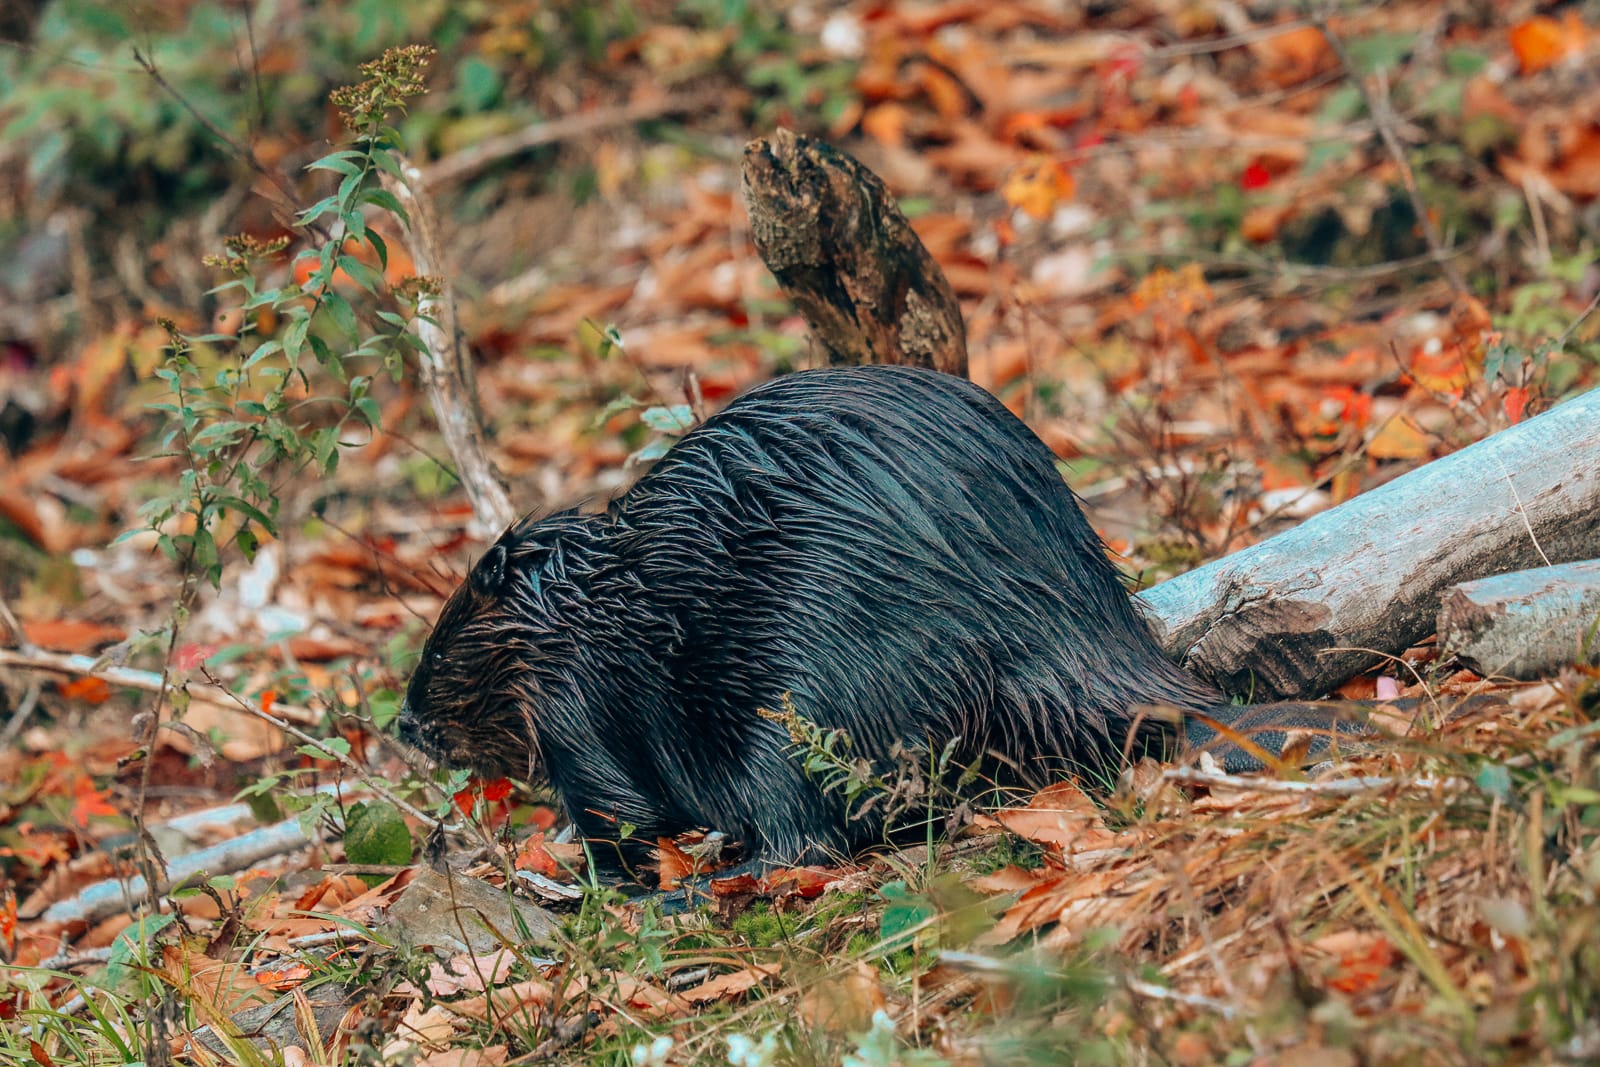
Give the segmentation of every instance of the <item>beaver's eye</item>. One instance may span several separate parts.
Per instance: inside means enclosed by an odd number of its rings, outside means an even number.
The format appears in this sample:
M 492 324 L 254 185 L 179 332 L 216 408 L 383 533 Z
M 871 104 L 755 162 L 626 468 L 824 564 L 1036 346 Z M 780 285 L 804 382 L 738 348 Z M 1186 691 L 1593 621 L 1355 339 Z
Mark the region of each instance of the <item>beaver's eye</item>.
M 440 669 L 444 666 L 445 660 L 444 653 L 440 650 L 434 650 L 429 657 L 430 666 L 436 669 Z

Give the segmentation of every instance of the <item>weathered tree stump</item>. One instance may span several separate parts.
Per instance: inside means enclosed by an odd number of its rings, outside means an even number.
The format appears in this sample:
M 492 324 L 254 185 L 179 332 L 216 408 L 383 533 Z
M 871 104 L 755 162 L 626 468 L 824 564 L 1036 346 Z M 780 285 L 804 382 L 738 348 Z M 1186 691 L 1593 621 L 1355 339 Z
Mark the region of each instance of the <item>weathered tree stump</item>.
M 755 244 L 764 262 L 805 319 L 833 365 L 881 363 L 921 366 L 961 376 L 968 372 L 965 333 L 960 306 L 945 277 L 879 178 L 850 156 L 823 143 L 780 129 L 769 139 L 753 140 L 745 149 L 742 186 Z

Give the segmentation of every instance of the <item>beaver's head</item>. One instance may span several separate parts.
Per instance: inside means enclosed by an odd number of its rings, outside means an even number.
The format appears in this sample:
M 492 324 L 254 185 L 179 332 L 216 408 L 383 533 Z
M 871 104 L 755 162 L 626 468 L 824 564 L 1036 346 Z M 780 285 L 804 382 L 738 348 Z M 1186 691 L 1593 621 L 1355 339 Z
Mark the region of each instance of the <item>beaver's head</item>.
M 469 768 L 486 777 L 541 778 L 536 718 L 550 667 L 560 658 L 560 627 L 554 627 L 541 587 L 553 547 L 548 542 L 552 526 L 524 522 L 511 529 L 481 558 L 445 604 L 409 682 L 398 722 L 398 736 L 444 765 Z
M 507 548 L 500 542 L 489 550 L 447 601 L 423 649 L 421 659 L 408 684 L 397 725 L 399 737 L 446 766 L 469 768 L 486 777 L 533 777 L 535 766 L 532 726 L 525 719 L 527 702 L 518 698 L 518 671 L 506 630 L 516 622 L 506 614 Z

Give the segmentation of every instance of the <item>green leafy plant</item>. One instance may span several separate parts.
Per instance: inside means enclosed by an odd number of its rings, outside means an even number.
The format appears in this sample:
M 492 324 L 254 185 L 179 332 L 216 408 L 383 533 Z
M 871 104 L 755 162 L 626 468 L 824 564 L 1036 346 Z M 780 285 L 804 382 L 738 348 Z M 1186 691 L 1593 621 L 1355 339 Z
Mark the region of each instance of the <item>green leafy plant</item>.
M 334 91 L 331 98 L 351 132 L 349 144 L 311 163 L 309 169 L 338 176 L 337 189 L 299 214 L 298 223 L 311 245 L 294 258 L 310 267 L 303 282 L 266 283 L 267 268 L 287 249 L 288 238 L 264 241 L 245 235 L 229 239 L 225 254 L 207 260 L 231 276 L 212 292 L 236 300 L 244 322 L 239 335 L 184 335 L 168 322 L 169 356 L 157 373 L 171 397 L 153 407 L 168 419 L 162 447 L 184 464 L 175 486 L 144 504 L 140 514 L 165 554 L 215 585 L 220 584 L 224 553 L 230 545 L 250 559 L 263 536 L 278 535 L 280 485 L 309 468 L 326 478 L 335 471 L 347 427 L 378 428 L 381 414 L 371 392 L 375 372 L 399 379 L 407 352 L 420 344 L 409 329 L 419 300 L 437 290 L 429 278 L 411 278 L 387 287 L 381 272 L 389 264 L 390 248 L 368 221 L 369 210 L 408 220 L 396 197 L 376 183 L 379 172 L 399 178 L 401 141 L 389 118 L 424 90 L 422 76 L 432 52 L 421 45 L 391 50 L 361 69 L 367 80 Z M 260 336 L 256 323 L 281 322 L 273 336 Z M 367 299 L 363 315 L 347 292 Z

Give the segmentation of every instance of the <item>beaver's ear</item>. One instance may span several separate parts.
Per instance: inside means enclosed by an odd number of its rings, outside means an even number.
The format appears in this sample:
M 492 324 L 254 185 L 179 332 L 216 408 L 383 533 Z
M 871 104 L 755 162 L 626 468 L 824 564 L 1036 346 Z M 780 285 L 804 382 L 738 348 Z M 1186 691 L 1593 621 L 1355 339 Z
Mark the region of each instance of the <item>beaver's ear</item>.
M 503 545 L 497 543 L 485 555 L 473 569 L 471 573 L 471 580 L 474 587 L 479 593 L 486 595 L 496 595 L 504 583 L 507 559 L 507 551 Z

